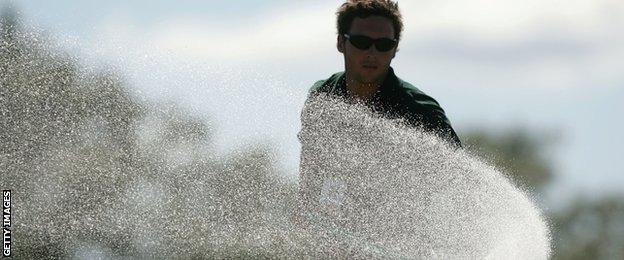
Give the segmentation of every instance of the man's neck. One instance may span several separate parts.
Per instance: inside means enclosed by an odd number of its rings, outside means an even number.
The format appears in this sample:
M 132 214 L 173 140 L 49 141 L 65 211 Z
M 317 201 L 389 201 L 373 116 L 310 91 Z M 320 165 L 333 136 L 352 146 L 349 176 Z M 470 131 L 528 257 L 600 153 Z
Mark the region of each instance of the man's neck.
M 346 90 L 351 96 L 357 100 L 366 102 L 372 99 L 374 95 L 380 88 L 383 81 L 387 75 L 387 73 L 380 81 L 371 83 L 363 83 L 353 79 L 347 72 L 346 77 Z

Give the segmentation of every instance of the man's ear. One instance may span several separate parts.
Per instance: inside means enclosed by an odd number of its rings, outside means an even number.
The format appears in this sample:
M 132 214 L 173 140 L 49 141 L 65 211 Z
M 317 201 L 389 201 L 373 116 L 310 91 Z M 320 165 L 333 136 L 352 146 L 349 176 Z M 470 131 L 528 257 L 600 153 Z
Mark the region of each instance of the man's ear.
M 340 53 L 344 53 L 345 51 L 345 38 L 340 35 L 338 35 L 337 38 L 337 48 Z

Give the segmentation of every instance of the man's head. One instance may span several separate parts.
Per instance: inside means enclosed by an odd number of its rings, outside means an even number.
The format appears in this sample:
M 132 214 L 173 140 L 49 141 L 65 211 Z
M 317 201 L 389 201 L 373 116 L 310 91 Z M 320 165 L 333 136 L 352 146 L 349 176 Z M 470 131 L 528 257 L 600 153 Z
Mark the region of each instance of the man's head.
M 398 5 L 390 0 L 348 0 L 337 11 L 337 27 L 338 31 L 337 44 L 338 51 L 344 54 L 345 64 L 345 70 L 351 79 L 364 84 L 382 83 L 392 60 L 395 56 L 403 25 L 401 15 L 398 9 Z M 370 45 L 372 39 L 374 44 Z

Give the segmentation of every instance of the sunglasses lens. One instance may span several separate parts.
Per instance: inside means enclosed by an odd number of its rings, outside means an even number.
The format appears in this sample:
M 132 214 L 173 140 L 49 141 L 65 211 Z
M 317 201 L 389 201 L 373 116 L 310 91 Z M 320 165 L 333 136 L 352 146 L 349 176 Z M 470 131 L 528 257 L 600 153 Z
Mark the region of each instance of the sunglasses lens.
M 356 48 L 360 49 L 365 50 L 369 49 L 372 44 L 373 44 L 373 40 L 372 39 L 365 36 L 354 35 L 349 38 L 349 40 Z
M 368 50 L 371 46 L 371 45 L 375 44 L 376 49 L 381 52 L 386 52 L 390 50 L 395 47 L 396 41 L 386 38 L 382 38 L 374 40 L 366 36 L 358 35 L 352 35 L 347 37 L 349 41 L 350 41 L 352 45 L 359 49 L 364 50 Z
M 385 52 L 391 50 L 395 45 L 395 41 L 385 38 L 381 38 L 376 41 L 375 45 L 378 51 L 383 52 Z

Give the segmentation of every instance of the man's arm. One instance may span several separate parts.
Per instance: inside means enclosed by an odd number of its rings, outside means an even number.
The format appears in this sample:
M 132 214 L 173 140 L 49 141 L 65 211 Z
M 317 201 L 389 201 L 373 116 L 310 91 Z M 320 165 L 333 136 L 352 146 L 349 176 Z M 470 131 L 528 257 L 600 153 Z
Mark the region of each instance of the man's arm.
M 411 91 L 410 96 L 413 102 L 407 102 L 408 114 L 407 118 L 409 123 L 413 125 L 422 125 L 426 130 L 434 133 L 446 140 L 457 147 L 462 147 L 461 142 L 451 125 L 450 121 L 446 116 L 444 111 L 436 100 L 429 96 L 419 91 Z

